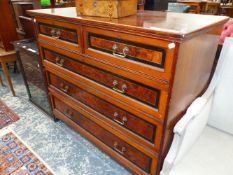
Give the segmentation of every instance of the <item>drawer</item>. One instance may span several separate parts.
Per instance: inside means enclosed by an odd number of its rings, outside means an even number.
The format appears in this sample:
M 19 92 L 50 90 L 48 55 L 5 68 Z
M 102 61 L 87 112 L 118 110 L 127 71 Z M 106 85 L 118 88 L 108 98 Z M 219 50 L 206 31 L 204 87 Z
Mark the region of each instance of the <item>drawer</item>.
M 65 103 L 54 97 L 52 97 L 53 99 L 53 104 L 55 109 L 63 114 L 73 121 L 82 128 L 84 129 L 93 136 L 100 140 L 102 142 L 109 147 L 115 152 L 121 156 L 122 156 L 132 163 L 137 166 L 144 171 L 148 173 L 150 173 L 152 162 L 152 158 L 145 154 L 140 151 L 131 145 L 122 140 L 118 137 L 112 133 L 103 128 L 96 123 L 89 119 L 84 116 L 77 111 L 72 108 Z M 56 116 L 56 111 L 55 114 Z
M 61 47 L 65 47 L 68 49 L 73 49 L 71 50 L 76 51 L 80 52 L 81 50 L 81 37 L 80 39 L 81 34 L 81 30 L 79 26 L 66 23 L 63 22 L 51 21 L 43 19 L 38 19 L 37 21 L 39 37 L 39 40 L 43 40 L 48 41 Z
M 116 32 L 86 27 L 84 30 L 84 52 L 87 54 L 96 58 L 100 61 L 106 64 L 110 64 L 113 66 L 144 76 L 148 78 L 152 77 L 153 78 L 170 80 L 171 72 L 174 59 L 175 47 L 175 43 L 159 40 L 138 36 Z
M 158 89 L 152 88 L 147 86 L 128 79 L 112 73 L 101 69 L 72 59 L 65 56 L 44 48 L 43 47 L 43 51 L 44 59 L 45 59 L 49 61 L 67 69 L 73 72 L 77 73 L 94 81 L 119 93 L 144 103 L 156 109 L 158 109 L 159 102 L 160 98 L 160 90 Z
M 48 78 L 49 84 L 64 92 L 66 94 L 77 100 L 98 112 L 109 119 L 113 121 L 117 124 L 123 127 L 146 140 L 150 142 L 157 150 L 159 147 L 160 133 L 162 132 L 162 128 L 160 123 L 157 123 L 153 124 L 144 120 L 108 102 L 74 85 L 55 75 L 49 72 L 47 72 L 47 76 Z

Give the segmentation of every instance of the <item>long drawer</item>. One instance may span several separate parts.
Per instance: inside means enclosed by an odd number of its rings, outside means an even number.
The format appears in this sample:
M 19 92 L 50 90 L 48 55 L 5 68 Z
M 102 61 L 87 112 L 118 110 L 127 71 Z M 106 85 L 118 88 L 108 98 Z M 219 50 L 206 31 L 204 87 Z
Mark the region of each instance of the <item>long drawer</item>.
M 162 130 L 162 126 L 163 125 L 158 122 L 151 123 L 128 112 L 98 97 L 71 83 L 49 72 L 47 72 L 48 81 L 50 85 L 77 100 L 88 106 L 101 114 L 105 117 L 113 121 L 120 126 L 127 129 L 129 132 L 127 133 L 133 137 L 134 137 L 134 134 L 150 142 L 149 146 L 157 150 L 159 149 Z M 144 141 L 145 143 L 143 144 L 148 144 L 148 143 Z
M 176 44 L 174 43 L 161 40 L 152 39 L 133 35 L 116 32 L 88 27 L 84 27 L 84 39 L 85 43 L 84 46 L 84 50 L 85 54 L 90 55 L 97 58 L 100 62 L 104 62 L 106 64 L 111 64 L 112 66 L 119 67 L 128 71 L 133 72 L 136 74 L 140 74 L 143 76 L 156 77 L 160 79 L 165 79 L 169 81 L 171 76 L 172 66 L 174 61 L 174 57 Z
M 81 52 L 82 48 L 81 43 L 81 30 L 80 26 L 57 21 L 49 22 L 45 19 L 39 19 L 37 20 L 38 30 L 38 34 L 39 32 L 38 39 L 40 40 L 44 40 L 60 46 L 61 47 L 65 47 L 66 49 L 70 49 L 77 52 Z
M 158 109 L 158 107 L 160 96 L 160 91 L 159 89 L 151 88 L 123 77 L 118 76 L 109 72 L 99 69 L 99 68 L 76 61 L 68 57 L 47 49 L 43 49 L 44 58 L 58 65 L 88 78 L 109 88 L 110 88 L 119 93 L 130 97 L 134 99 L 136 99 L 144 103 L 157 109 Z
M 153 158 L 150 157 L 137 149 L 131 145 L 122 140 L 118 137 L 112 133 L 111 133 L 100 126 L 98 124 L 87 118 L 77 111 L 59 99 L 51 95 L 51 98 L 53 102 L 54 112 L 55 116 L 59 117 L 58 113 L 61 113 L 74 122 L 93 136 L 99 140 L 114 151 L 114 152 L 123 157 L 141 169 L 145 172 L 149 174 L 151 171 Z

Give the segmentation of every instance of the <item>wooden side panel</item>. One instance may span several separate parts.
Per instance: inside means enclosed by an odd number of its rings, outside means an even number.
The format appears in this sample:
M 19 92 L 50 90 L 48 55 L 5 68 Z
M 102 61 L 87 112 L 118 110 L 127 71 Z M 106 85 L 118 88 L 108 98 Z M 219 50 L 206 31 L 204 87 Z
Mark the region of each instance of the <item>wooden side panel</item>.
M 182 116 L 187 108 L 192 102 L 195 98 L 202 94 L 207 87 L 210 79 L 211 74 L 218 42 L 218 36 L 212 34 L 211 35 L 212 31 L 208 32 L 210 33 L 202 34 L 192 39 L 186 41 L 180 45 L 174 80 L 172 89 L 171 94 L 170 104 L 168 106 L 168 112 L 167 123 L 164 128 L 165 132 L 164 137 L 162 156 L 161 161 L 165 157 L 170 146 L 172 140 L 173 132 L 173 127 Z

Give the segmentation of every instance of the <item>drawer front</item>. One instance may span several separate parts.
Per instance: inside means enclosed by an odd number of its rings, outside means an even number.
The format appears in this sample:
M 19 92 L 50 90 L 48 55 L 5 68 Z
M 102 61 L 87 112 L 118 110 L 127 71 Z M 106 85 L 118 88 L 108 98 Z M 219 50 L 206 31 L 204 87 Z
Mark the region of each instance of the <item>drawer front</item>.
M 92 56 L 97 58 L 101 61 L 111 64 L 115 64 L 115 66 L 119 66 L 123 69 L 127 69 L 132 72 L 133 71 L 138 73 L 136 74 L 145 74 L 148 76 L 155 76 L 158 78 L 169 79 L 171 74 L 171 70 L 174 58 L 175 43 L 169 43 L 165 41 L 158 40 L 137 36 L 103 30 L 92 28 L 85 28 L 84 40 L 85 42 L 85 53 Z
M 152 162 L 152 158 L 151 158 L 132 146 L 127 143 L 108 131 L 103 128 L 89 119 L 85 117 L 81 114 L 55 97 L 53 98 L 54 108 L 65 115 L 80 126 L 81 127 L 101 141 L 108 146 L 117 153 L 122 156 L 148 173 L 150 173 L 151 166 Z
M 47 41 L 56 45 L 58 45 L 61 47 L 66 47 L 67 49 L 71 49 L 74 51 L 82 52 L 81 51 L 81 30 L 80 26 L 67 23 L 54 21 L 42 19 L 38 19 L 37 21 L 38 31 L 39 34 L 37 39 Z
M 100 69 L 77 61 L 72 60 L 72 59 L 62 55 L 54 52 L 47 49 L 43 49 L 44 58 L 52 62 L 69 70 L 79 74 L 92 80 L 100 84 L 112 89 L 117 92 L 124 95 L 137 100 L 146 104 L 158 110 L 158 106 L 160 97 L 160 90 L 158 89 L 154 89 L 133 81 Z
M 70 29 L 57 26 L 55 26 L 43 23 L 39 23 L 38 26 L 39 24 L 39 29 L 40 33 L 56 39 L 62 40 L 76 44 L 78 44 L 78 37 L 77 33 L 75 29 Z
M 126 111 L 113 105 L 98 97 L 93 95 L 78 87 L 51 73 L 47 72 L 49 81 L 50 84 L 77 100 L 81 102 L 110 119 L 121 126 L 133 132 L 139 136 L 154 144 L 156 136 L 157 126 L 133 115 Z

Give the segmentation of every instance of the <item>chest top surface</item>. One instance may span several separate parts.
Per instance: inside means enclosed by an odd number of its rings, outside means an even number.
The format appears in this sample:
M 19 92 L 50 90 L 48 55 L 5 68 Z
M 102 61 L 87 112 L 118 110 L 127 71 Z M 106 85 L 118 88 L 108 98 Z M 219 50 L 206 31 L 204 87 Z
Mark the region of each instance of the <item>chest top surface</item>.
M 32 10 L 28 11 L 30 15 L 38 17 L 48 18 L 53 19 L 62 20 L 73 23 L 88 25 L 104 28 L 113 29 L 123 31 L 147 34 L 151 36 L 160 36 L 164 38 L 171 38 L 181 40 L 188 37 L 196 34 L 201 31 L 206 30 L 211 30 L 211 28 L 221 25 L 226 22 L 229 18 L 225 16 L 221 16 L 201 15 L 193 14 L 175 13 L 169 12 L 147 11 L 140 11 L 135 15 L 117 19 L 104 18 L 100 17 L 80 16 L 77 15 L 75 6 L 70 8 L 62 8 L 48 9 Z

